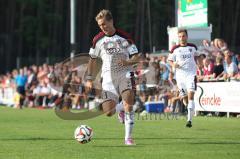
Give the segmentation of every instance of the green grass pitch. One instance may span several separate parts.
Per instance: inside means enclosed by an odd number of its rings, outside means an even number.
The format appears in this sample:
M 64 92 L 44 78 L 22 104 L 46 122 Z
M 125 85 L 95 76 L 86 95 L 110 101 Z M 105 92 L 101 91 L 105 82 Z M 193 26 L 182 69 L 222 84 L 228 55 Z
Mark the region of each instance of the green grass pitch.
M 57 117 L 53 110 L 48 110 L 26 109 L 20 110 L 4 107 L 0 107 L 0 159 L 98 159 L 110 159 L 114 158 L 131 159 L 154 159 L 152 158 L 161 159 L 187 159 L 185 158 L 193 159 L 197 158 L 201 159 L 205 158 L 216 159 L 240 158 L 240 119 L 234 118 L 194 117 L 193 128 L 185 128 L 185 118 L 180 118 L 177 120 L 157 119 L 147 120 L 137 119 L 135 124 L 134 135 L 135 141 L 137 145 L 129 147 L 123 144 L 124 130 L 124 125 L 120 124 L 115 116 L 111 117 L 100 116 L 86 121 L 69 121 L 63 120 Z M 91 142 L 83 145 L 76 142 L 73 138 L 73 133 L 76 127 L 81 124 L 86 124 L 93 128 L 94 135 Z

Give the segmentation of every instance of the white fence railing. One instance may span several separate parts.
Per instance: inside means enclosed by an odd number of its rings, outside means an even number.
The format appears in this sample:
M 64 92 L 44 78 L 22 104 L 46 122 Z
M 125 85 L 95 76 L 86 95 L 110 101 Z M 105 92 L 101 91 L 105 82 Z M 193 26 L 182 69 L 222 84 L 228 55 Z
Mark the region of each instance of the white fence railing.
M 16 94 L 16 92 L 14 88 L 9 87 L 7 88 L 0 88 L 0 104 L 8 105 L 11 106 L 9 105 L 14 105 L 15 101 L 14 103 L 14 98 Z

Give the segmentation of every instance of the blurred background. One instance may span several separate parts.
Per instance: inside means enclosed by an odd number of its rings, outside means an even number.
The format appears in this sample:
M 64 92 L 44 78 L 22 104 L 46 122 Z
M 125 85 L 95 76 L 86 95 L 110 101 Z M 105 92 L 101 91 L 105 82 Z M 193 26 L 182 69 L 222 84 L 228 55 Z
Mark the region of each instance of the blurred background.
M 0 72 L 5 73 L 14 69 L 34 64 L 39 65 L 45 63 L 53 63 L 61 60 L 69 56 L 72 49 L 70 41 L 70 9 L 70 0 L 0 0 L 0 66 Z M 151 52 L 157 50 L 168 50 L 168 37 L 167 26 L 173 27 L 177 25 L 177 10 L 180 0 L 75 0 L 76 16 L 75 31 L 75 41 L 74 48 L 77 53 L 87 53 L 91 44 L 92 39 L 99 30 L 95 21 L 95 15 L 103 8 L 111 10 L 114 17 L 115 26 L 124 30 L 130 32 L 138 47 L 140 52 Z M 208 25 L 212 24 L 212 38 L 223 38 L 227 43 L 229 48 L 236 54 L 240 52 L 240 37 L 237 35 L 240 35 L 240 1 L 236 0 L 212 0 L 207 2 L 207 13 Z M 188 4 L 200 0 L 187 0 Z

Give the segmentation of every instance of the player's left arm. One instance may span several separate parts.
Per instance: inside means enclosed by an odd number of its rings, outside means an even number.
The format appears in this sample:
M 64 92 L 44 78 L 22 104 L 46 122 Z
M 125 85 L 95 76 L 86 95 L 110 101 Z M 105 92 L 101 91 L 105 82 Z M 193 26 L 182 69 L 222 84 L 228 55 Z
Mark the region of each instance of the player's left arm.
M 195 45 L 194 44 L 193 50 L 194 48 L 194 58 L 196 62 L 202 62 L 203 58 L 202 59 L 202 55 L 205 55 L 205 53 L 199 51 Z
M 119 60 L 119 63 L 117 64 L 124 66 L 128 66 L 133 65 L 138 63 L 140 59 L 140 53 L 139 55 L 138 50 L 136 46 L 137 45 L 131 44 L 128 48 L 128 50 L 127 48 L 130 58 L 127 60 L 122 60 L 124 59 Z
M 140 59 L 140 54 L 134 54 L 129 60 L 125 60 L 123 65 L 126 66 L 133 65 L 138 63 Z
M 174 51 L 171 50 L 167 60 L 168 60 L 169 64 L 170 64 L 171 68 L 176 69 L 176 68 L 180 68 L 180 65 L 178 64 L 176 60 L 176 56 L 174 52 Z

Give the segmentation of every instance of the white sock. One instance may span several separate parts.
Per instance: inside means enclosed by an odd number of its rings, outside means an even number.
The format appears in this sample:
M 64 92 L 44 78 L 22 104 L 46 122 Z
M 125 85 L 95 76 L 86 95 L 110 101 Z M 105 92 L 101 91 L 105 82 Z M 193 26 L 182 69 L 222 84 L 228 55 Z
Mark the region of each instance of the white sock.
M 134 112 L 133 111 L 131 112 L 125 112 L 125 140 L 126 140 L 132 137 L 131 134 L 132 136 L 132 131 L 134 123 Z
M 195 105 L 193 100 L 189 100 L 188 105 L 188 112 L 187 121 L 191 121 L 192 123 L 192 117 L 193 119 Z
M 124 109 L 123 102 L 121 102 L 117 104 L 116 107 L 116 111 L 117 113 L 123 111 L 124 111 Z

